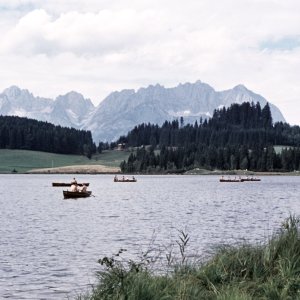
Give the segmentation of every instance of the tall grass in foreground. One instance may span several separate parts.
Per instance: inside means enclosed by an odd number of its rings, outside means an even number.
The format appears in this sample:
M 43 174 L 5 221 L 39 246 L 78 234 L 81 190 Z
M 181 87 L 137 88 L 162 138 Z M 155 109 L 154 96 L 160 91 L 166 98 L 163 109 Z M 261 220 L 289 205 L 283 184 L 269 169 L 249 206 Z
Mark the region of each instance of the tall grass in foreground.
M 179 242 L 181 257 L 175 264 L 168 255 L 168 262 L 172 264 L 171 271 L 166 271 L 164 275 L 158 275 L 150 270 L 149 261 L 145 258 L 138 262 L 130 261 L 123 263 L 117 260 L 122 250 L 115 257 L 99 259 L 99 263 L 105 266 L 104 270 L 98 273 L 99 283 L 90 295 L 80 297 L 80 299 L 96 300 L 101 299 L 140 300 L 195 299 L 242 300 L 255 299 L 300 299 L 300 254 L 299 219 L 291 215 L 284 223 L 278 233 L 271 238 L 265 245 L 245 245 L 234 247 L 222 247 L 209 261 L 193 266 L 186 261 L 185 248 L 188 241 L 188 236 L 184 234 Z

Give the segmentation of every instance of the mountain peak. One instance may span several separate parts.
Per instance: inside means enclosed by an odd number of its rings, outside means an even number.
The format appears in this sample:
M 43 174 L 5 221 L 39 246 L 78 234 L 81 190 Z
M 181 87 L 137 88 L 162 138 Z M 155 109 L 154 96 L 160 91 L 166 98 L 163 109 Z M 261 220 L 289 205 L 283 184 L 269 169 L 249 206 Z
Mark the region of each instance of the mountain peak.
M 246 85 L 240 84 L 236 86 L 233 88 L 233 90 L 241 92 L 246 91 L 250 91 L 244 86 Z
M 149 90 L 153 89 L 157 90 L 158 89 L 164 89 L 164 86 L 163 86 L 158 83 L 154 85 L 150 84 L 146 89 L 151 89 Z
M 81 98 L 82 97 L 83 99 L 83 95 L 75 91 L 71 91 L 66 94 L 65 95 L 65 96 L 72 97 L 80 97 Z
M 61 95 L 56 98 L 56 102 L 60 104 L 61 105 L 83 105 L 83 106 L 87 105 L 90 107 L 94 107 L 90 99 L 85 99 L 83 95 L 82 94 L 75 91 L 71 91 L 63 95 Z
M 9 87 L 4 90 L 5 91 L 21 91 L 21 88 L 17 87 L 19 86 L 13 85 Z
M 7 88 L 3 91 L 3 95 L 4 94 L 9 98 L 14 98 L 18 97 L 22 94 L 31 95 L 27 89 L 22 89 L 15 85 L 13 85 L 8 88 Z
M 79 93 L 74 91 L 71 91 L 69 92 L 64 95 L 60 95 L 55 99 L 59 100 L 68 101 L 73 100 L 84 99 L 83 95 Z

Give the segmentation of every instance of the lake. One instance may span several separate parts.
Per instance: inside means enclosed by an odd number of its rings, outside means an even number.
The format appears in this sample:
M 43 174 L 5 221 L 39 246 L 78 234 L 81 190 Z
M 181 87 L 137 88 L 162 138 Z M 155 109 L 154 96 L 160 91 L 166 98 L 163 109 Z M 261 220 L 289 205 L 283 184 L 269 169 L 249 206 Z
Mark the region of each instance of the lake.
M 127 257 L 136 257 L 150 247 L 165 251 L 169 250 L 178 238 L 181 229 L 190 235 L 190 242 L 187 249 L 191 256 L 207 257 L 219 244 L 235 244 L 241 242 L 259 243 L 265 241 L 281 224 L 290 214 L 300 215 L 300 177 L 286 176 L 264 176 L 261 182 L 227 183 L 219 183 L 219 176 L 185 176 L 181 175 L 159 176 L 137 176 L 138 183 L 113 183 L 113 175 L 75 175 L 78 182 L 90 182 L 89 190 L 93 192 L 94 197 L 63 200 L 62 187 L 52 187 L 51 182 L 70 182 L 74 175 L 0 175 L 1 226 L 0 231 L 0 299 L 71 299 L 89 290 L 91 285 L 96 282 L 95 272 L 99 270 L 98 259 L 118 252 L 119 248 L 126 248 Z

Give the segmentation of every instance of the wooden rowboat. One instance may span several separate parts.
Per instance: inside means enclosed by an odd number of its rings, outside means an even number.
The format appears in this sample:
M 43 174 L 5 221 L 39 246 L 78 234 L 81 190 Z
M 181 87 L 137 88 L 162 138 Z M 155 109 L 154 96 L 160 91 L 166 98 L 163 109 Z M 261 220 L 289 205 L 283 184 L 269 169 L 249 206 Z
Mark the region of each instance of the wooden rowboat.
M 71 191 L 66 191 L 64 190 L 63 192 L 64 198 L 81 198 L 90 197 L 92 193 L 91 191 L 80 192 L 78 191 L 75 192 Z
M 72 185 L 72 183 L 66 183 L 52 182 L 52 186 L 55 187 L 68 187 Z M 81 185 L 89 186 L 89 183 L 77 183 L 78 186 L 83 186 Z

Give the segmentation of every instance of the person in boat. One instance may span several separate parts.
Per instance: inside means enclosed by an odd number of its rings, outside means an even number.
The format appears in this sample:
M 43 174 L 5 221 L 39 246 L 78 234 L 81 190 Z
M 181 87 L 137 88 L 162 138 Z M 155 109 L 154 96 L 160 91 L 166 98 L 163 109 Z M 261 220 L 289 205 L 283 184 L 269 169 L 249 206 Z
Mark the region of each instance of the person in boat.
M 72 182 L 71 180 L 71 185 L 74 184 L 78 185 L 77 184 L 77 182 L 75 178 L 73 178 Z
M 134 176 L 132 176 L 132 180 L 135 181 L 136 180 Z
M 115 175 L 114 180 L 116 183 L 118 180 L 118 179 L 117 175 Z
M 72 184 L 71 187 L 71 192 L 77 192 L 78 190 L 77 182 L 76 182 Z
M 124 177 L 123 175 L 122 180 L 125 181 L 125 176 Z
M 78 187 L 78 191 L 81 192 L 86 192 L 87 191 L 87 187 L 84 183 L 82 186 L 83 187 Z

